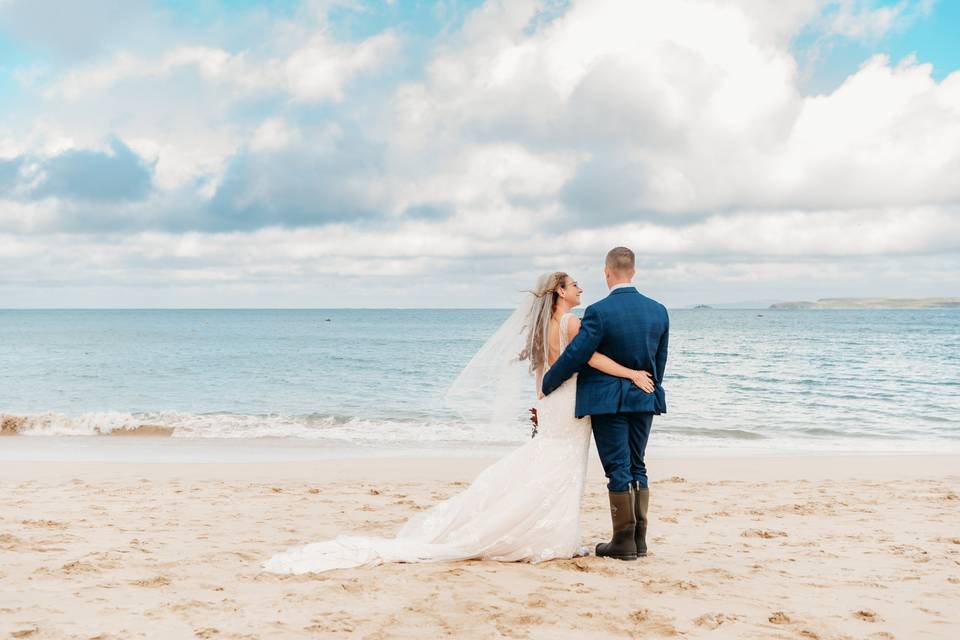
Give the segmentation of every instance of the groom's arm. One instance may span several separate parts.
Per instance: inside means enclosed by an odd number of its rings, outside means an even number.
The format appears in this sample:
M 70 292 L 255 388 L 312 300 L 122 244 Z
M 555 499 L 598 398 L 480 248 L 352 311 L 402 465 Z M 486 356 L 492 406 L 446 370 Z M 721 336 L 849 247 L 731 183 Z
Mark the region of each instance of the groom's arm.
M 582 367 L 590 358 L 596 350 L 602 336 L 602 321 L 599 315 L 592 306 L 587 308 L 579 332 L 576 336 L 546 373 L 542 383 L 542 392 L 547 395 L 556 389 Z
M 666 328 L 660 338 L 655 359 L 656 369 L 656 384 L 661 387 L 667 360 L 669 335 L 669 316 L 667 316 Z

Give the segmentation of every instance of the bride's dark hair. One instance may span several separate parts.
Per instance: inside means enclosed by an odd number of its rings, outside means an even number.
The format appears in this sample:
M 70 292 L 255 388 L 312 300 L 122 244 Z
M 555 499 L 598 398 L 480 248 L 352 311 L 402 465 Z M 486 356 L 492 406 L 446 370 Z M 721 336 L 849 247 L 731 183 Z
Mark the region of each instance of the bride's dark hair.
M 558 271 L 540 276 L 535 289 L 528 292 L 537 298 L 532 306 L 526 325 L 528 332 L 525 344 L 519 355 L 519 361 L 529 360 L 529 373 L 534 374 L 538 369 L 545 368 L 547 357 L 547 338 L 550 321 L 556 309 L 557 301 L 559 297 L 558 290 L 565 282 L 568 277 L 567 273 Z

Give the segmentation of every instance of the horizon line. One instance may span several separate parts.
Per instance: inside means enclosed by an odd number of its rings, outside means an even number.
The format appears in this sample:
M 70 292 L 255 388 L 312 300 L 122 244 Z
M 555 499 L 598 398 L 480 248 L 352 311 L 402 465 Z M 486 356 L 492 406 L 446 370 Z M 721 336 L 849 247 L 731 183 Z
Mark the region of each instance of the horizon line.
M 513 311 L 517 307 L 0 307 L 0 312 L 41 311 Z M 770 306 L 730 306 L 696 305 L 676 306 L 664 305 L 670 311 L 722 311 L 755 310 L 781 311 L 810 310 L 924 310 L 929 309 L 924 307 L 880 308 L 818 309 L 777 309 Z M 944 310 L 932 306 L 930 310 Z M 588 304 L 577 308 L 583 310 Z

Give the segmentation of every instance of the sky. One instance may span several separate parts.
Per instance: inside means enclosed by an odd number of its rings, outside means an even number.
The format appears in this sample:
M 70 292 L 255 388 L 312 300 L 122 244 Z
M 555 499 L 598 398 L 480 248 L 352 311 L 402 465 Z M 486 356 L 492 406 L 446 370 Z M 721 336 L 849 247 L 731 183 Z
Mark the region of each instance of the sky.
M 601 265 L 607 249 L 624 244 L 636 251 L 639 289 L 669 306 L 867 296 L 912 297 L 960 295 L 960 3 L 947 0 L 577 0 L 185 0 L 0 0 L 0 307 L 510 307 L 541 272 L 565 270 L 582 284 L 587 303 L 605 295 Z

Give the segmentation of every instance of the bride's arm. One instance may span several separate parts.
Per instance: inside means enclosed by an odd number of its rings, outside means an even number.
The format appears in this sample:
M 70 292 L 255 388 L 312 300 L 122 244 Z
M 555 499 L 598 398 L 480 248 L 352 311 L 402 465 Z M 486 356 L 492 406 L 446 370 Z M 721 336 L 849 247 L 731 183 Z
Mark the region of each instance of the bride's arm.
M 602 372 L 612 376 L 629 379 L 638 387 L 648 393 L 652 393 L 655 388 L 649 373 L 641 370 L 634 370 L 623 366 L 607 356 L 595 351 L 586 364 Z M 581 322 L 578 317 L 572 316 L 568 322 L 568 340 L 572 340 L 579 331 Z
M 537 367 L 535 374 L 536 382 L 535 388 L 537 392 L 538 399 L 542 400 L 544 397 L 541 387 L 544 373 L 544 369 L 542 365 L 541 367 Z

